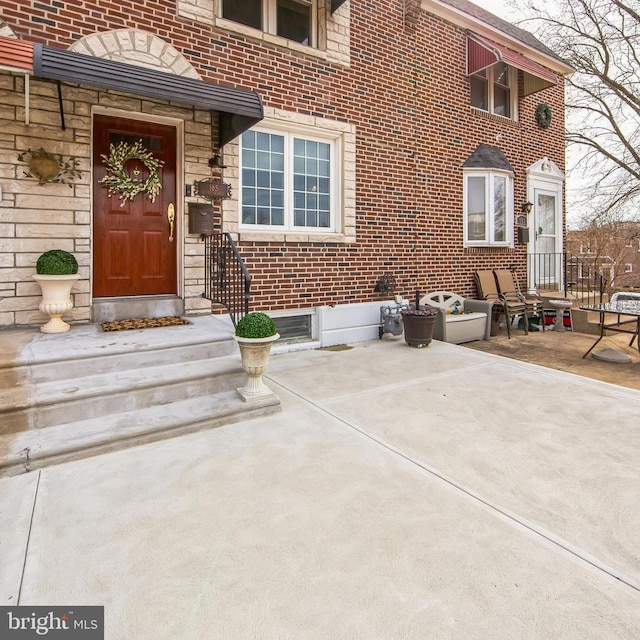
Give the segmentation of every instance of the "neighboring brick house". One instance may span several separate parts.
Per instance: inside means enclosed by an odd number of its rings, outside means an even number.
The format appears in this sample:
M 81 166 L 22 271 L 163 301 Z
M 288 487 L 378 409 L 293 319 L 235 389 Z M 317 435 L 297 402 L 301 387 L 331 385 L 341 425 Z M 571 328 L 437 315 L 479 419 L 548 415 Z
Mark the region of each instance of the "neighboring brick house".
M 45 317 L 38 311 L 39 291 L 31 276 L 38 253 L 54 247 L 72 251 L 80 262 L 82 279 L 74 290 L 75 321 L 97 321 L 137 301 L 162 303 L 147 312 L 204 313 L 204 244 L 199 233 L 189 233 L 189 205 L 208 203 L 189 191 L 194 182 L 213 176 L 231 184 L 231 198 L 212 202 L 218 226 L 231 233 L 252 277 L 252 308 L 288 315 L 363 303 L 375 306 L 390 295 L 375 290 L 382 275 L 394 276 L 399 294 L 446 289 L 474 297 L 473 272 L 477 269 L 516 265 L 520 278 L 526 278 L 527 252 L 561 253 L 564 234 L 564 75 L 572 69 L 529 34 L 464 0 L 179 0 L 109 2 L 62 0 L 49 3 L 0 1 L 0 189 L 0 326 L 37 324 Z M 154 203 L 142 192 L 124 206 L 99 183 L 107 171 L 100 154 L 109 152 L 109 142 L 143 139 L 144 149 L 165 163 L 159 172 L 163 188 Z M 64 184 L 37 184 L 17 155 L 39 149 L 77 159 L 83 175 Z M 535 111 L 544 104 L 552 118 L 549 127 L 538 126 Z M 127 179 L 134 170 L 147 178 L 146 168 L 136 159 L 126 166 Z M 527 219 L 520 210 L 526 200 L 535 204 Z M 171 203 L 177 215 L 172 226 L 166 215 Z M 516 226 L 529 228 L 529 242 Z M 131 214 L 143 221 L 127 226 Z
M 572 256 L 571 261 L 579 266 L 579 274 L 587 274 L 594 270 L 603 274 L 607 281 L 607 293 L 623 290 L 640 289 L 640 224 L 633 222 L 619 222 L 606 225 L 595 226 L 585 229 L 568 231 L 566 235 L 566 250 Z

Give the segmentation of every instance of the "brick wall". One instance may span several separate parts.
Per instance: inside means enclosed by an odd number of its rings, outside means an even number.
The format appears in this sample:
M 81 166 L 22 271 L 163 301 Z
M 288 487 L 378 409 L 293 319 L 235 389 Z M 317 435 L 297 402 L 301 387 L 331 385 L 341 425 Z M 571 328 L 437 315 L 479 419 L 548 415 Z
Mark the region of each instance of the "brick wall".
M 603 225 L 596 228 L 589 228 L 567 232 L 566 243 L 566 249 L 568 253 L 587 264 L 594 262 L 608 281 L 607 286 L 610 293 L 620 290 L 640 289 L 640 224 L 632 222 L 615 222 L 608 225 Z M 630 265 L 631 271 L 626 272 L 627 265 Z
M 515 208 L 526 199 L 526 167 L 546 155 L 564 169 L 563 114 L 563 89 L 561 85 L 519 100 L 520 120 L 516 123 L 477 112 L 470 107 L 468 81 L 465 75 L 465 31 L 428 13 L 411 11 L 409 21 L 403 4 L 393 0 L 346 3 L 343 8 L 350 11 L 349 33 L 333 28 L 337 48 L 341 37 L 350 43 L 350 56 L 339 62 L 240 33 L 217 29 L 205 0 L 190 3 L 198 8 L 190 18 L 177 15 L 176 2 L 82 2 L 78 0 L 59 0 L 47 8 L 41 3 L 1 1 L 0 15 L 19 36 L 65 48 L 92 32 L 128 27 L 149 31 L 169 41 L 206 80 L 258 90 L 267 107 L 345 122 L 356 127 L 356 243 L 239 241 L 239 248 L 253 277 L 253 307 L 265 309 L 301 308 L 320 305 L 379 300 L 374 288 L 380 274 L 391 273 L 398 279 L 399 292 L 409 296 L 413 290 L 451 289 L 465 295 L 475 295 L 472 276 L 475 269 L 508 266 L 515 262 L 524 270 L 526 246 L 516 244 L 514 249 L 464 249 L 463 244 L 462 164 L 480 142 L 500 147 L 515 169 Z M 535 123 L 534 110 L 541 101 L 550 104 L 554 122 L 548 130 L 540 130 Z M 72 231 L 74 250 L 88 239 L 81 223 L 78 239 Z M 196 250 L 190 263 L 196 276 L 200 254 Z M 199 283 L 195 277 L 188 295 L 200 295 Z M 345 20 L 340 8 L 334 20 Z M 2 113 L 11 116 L 2 100 Z M 78 213 L 88 217 L 88 211 L 81 207 Z

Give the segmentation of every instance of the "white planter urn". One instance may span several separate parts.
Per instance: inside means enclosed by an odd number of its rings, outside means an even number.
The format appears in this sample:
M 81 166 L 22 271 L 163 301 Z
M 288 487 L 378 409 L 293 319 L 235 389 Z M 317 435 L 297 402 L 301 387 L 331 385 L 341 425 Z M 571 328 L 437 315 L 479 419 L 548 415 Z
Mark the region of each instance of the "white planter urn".
M 62 320 L 61 316 L 69 311 L 73 308 L 73 303 L 71 297 L 71 290 L 76 281 L 80 278 L 80 274 L 62 275 L 54 275 L 36 274 L 33 277 L 40 286 L 42 291 L 42 300 L 39 306 L 40 311 L 47 313 L 50 317 L 49 321 L 45 324 L 41 326 L 41 332 L 46 333 L 61 333 L 69 330 L 70 325 Z
M 265 338 L 246 338 L 235 336 L 240 349 L 243 369 L 247 375 L 247 381 L 244 387 L 237 389 L 238 394 L 247 402 L 262 399 L 274 395 L 272 391 L 265 385 L 262 378 L 267 368 L 272 344 L 280 337 L 278 333 Z

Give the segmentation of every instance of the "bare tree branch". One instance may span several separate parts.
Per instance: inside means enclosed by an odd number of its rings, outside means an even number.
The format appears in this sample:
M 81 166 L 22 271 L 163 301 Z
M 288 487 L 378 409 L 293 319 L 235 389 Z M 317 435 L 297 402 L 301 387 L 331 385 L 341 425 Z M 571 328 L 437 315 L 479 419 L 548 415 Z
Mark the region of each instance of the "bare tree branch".
M 558 0 L 546 3 L 542 0 L 521 0 L 520 5 L 527 5 L 525 13 L 530 16 L 522 25 L 538 34 L 542 40 L 577 70 L 567 80 L 567 104 L 566 133 L 572 160 L 569 166 L 570 177 L 586 172 L 589 177 L 589 188 L 582 193 L 582 204 L 590 203 L 590 216 L 593 221 L 612 216 L 640 220 L 640 202 L 640 0 Z

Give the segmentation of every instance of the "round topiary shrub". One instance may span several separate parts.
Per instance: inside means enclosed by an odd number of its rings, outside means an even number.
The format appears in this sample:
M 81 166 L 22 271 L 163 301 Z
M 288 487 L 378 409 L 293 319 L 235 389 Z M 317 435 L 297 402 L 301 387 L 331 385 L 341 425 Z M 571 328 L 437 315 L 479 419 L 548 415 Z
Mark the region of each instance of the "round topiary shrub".
M 75 257 L 69 252 L 55 249 L 43 253 L 38 259 L 36 265 L 36 273 L 43 275 L 70 275 L 78 273 L 78 264 Z
M 243 338 L 265 338 L 275 335 L 277 331 L 275 324 L 269 316 L 261 312 L 251 312 L 243 317 L 238 323 L 235 332 L 236 336 Z

